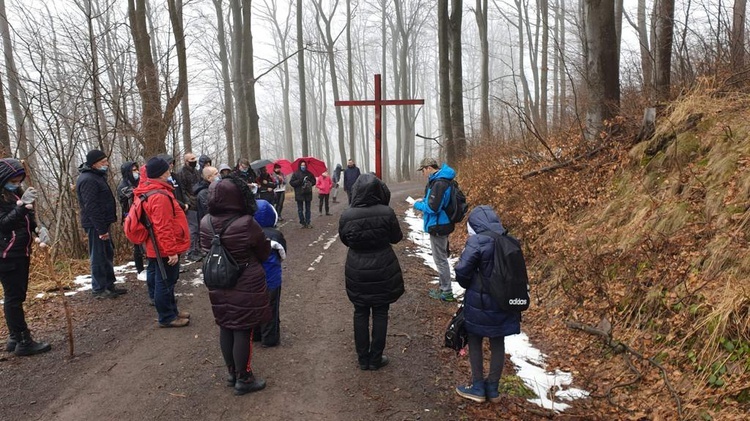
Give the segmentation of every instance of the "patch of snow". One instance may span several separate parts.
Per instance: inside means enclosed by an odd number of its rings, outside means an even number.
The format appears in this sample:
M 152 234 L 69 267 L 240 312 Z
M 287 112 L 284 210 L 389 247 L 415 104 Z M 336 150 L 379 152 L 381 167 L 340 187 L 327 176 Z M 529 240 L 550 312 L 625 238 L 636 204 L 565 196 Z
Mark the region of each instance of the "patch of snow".
M 550 372 L 546 372 L 545 355 L 531 344 L 527 335 L 523 333 L 505 337 L 505 351 L 511 356 L 511 360 L 517 368 L 517 376 L 540 397 L 529 401 L 542 407 L 559 412 L 563 411 L 570 406 L 560 401 L 569 401 L 587 397 L 589 393 L 583 390 L 570 387 L 573 381 L 572 373 L 557 370 Z M 429 235 L 423 231 L 423 219 L 410 207 L 405 213 L 405 220 L 409 227 L 408 239 L 417 246 L 413 255 L 422 258 L 426 264 L 438 273 L 432 257 Z M 455 280 L 452 284 L 454 295 L 463 295 L 464 290 Z M 452 280 L 456 278 L 453 269 L 458 259 L 454 258 L 450 260 Z M 409 196 L 406 200 L 410 205 L 416 201 Z M 434 284 L 439 283 L 436 275 L 430 282 Z

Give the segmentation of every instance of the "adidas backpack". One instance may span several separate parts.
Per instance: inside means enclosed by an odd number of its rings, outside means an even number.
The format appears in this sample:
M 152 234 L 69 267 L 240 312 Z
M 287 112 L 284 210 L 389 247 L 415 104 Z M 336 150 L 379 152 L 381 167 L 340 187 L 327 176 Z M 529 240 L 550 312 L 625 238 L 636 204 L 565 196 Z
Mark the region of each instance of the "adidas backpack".
M 503 310 L 517 312 L 528 310 L 530 304 L 528 275 L 524 257 L 521 250 L 519 241 L 506 233 L 501 235 L 490 231 L 479 233 L 494 238 L 494 260 L 492 274 L 489 279 L 482 277 L 482 290 L 487 291 Z

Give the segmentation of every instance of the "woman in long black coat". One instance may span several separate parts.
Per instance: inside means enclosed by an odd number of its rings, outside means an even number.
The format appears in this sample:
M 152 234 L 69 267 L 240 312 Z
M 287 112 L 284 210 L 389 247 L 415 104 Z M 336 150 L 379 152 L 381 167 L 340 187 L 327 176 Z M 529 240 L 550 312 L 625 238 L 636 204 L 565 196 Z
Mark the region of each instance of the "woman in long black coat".
M 404 292 L 404 284 L 399 261 L 391 246 L 401 241 L 403 235 L 395 212 L 389 207 L 390 193 L 384 183 L 372 174 L 362 174 L 353 185 L 351 207 L 344 211 L 339 222 L 339 235 L 342 242 L 349 248 L 345 268 L 345 274 L 347 295 L 354 306 L 354 336 L 359 365 L 362 370 L 377 370 L 388 363 L 388 358 L 382 354 L 386 344 L 389 305 L 396 301 Z M 372 312 L 372 333 L 370 334 L 369 323 Z
M 226 386 L 234 386 L 235 394 L 239 395 L 263 389 L 266 381 L 255 376 L 251 368 L 252 348 L 252 332 L 255 327 L 270 321 L 272 316 L 266 286 L 265 273 L 261 263 L 267 259 L 271 251 L 271 246 L 260 226 L 253 217 L 256 209 L 255 199 L 248 185 L 238 177 L 232 175 L 212 184 L 209 188 L 208 214 L 201 221 L 200 232 L 201 248 L 208 253 L 210 249 L 213 236 L 211 226 L 218 235 L 231 218 L 237 217 L 228 227 L 221 237 L 222 246 L 230 253 L 237 263 L 244 268 L 235 286 L 230 289 L 209 289 L 209 296 L 216 323 L 220 326 L 220 344 L 222 353 L 229 372 Z

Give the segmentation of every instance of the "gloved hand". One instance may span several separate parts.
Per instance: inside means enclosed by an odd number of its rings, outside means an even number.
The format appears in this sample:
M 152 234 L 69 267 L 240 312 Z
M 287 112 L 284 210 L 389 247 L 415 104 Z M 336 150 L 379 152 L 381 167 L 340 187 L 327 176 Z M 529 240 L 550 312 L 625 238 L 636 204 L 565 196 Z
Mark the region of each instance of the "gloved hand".
M 28 187 L 24 192 L 21 198 L 21 200 L 25 205 L 29 205 L 34 203 L 34 202 L 38 196 L 38 193 L 36 189 L 32 187 Z
M 273 250 L 277 250 L 282 260 L 285 260 L 286 256 L 285 250 L 281 244 L 271 239 L 270 243 L 271 247 Z
M 45 247 L 49 244 L 51 243 L 51 238 L 49 232 L 46 227 L 37 227 L 36 230 L 37 236 L 36 241 L 41 244 L 40 245 L 41 247 Z

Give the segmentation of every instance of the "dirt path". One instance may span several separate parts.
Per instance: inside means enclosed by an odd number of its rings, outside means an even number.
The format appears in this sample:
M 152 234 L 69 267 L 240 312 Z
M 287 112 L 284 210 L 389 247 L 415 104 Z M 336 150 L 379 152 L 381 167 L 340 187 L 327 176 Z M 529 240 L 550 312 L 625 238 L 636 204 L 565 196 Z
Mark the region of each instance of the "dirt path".
M 145 283 L 129 278 L 127 283 L 130 293 L 117 300 L 95 301 L 83 292 L 70 299 L 75 310 L 76 358 L 69 362 L 58 301 L 43 304 L 42 317 L 56 318 L 61 329 L 43 334 L 54 344 L 53 352 L 32 358 L 9 357 L 0 363 L 0 375 L 5 386 L 0 389 L 0 408 L 4 419 L 84 420 L 89 419 L 250 419 L 279 420 L 302 419 L 349 420 L 460 419 L 462 409 L 445 383 L 452 382 L 452 370 L 446 370 L 440 361 L 439 330 L 434 330 L 434 312 L 447 313 L 450 309 L 428 301 L 424 293 L 430 272 L 418 259 L 409 255 L 410 242 L 404 241 L 396 247 L 406 278 L 407 293 L 391 307 L 387 351 L 392 363 L 378 372 L 360 371 L 356 363 L 352 331 L 352 308 L 343 286 L 343 267 L 347 249 L 337 240 L 338 218 L 345 207 L 341 202 L 332 206 L 333 216 L 318 216 L 313 201 L 313 230 L 304 230 L 298 225 L 293 201 L 288 202 L 282 229 L 290 246 L 285 264 L 281 304 L 282 338 L 280 347 L 266 349 L 256 346 L 253 358 L 254 371 L 269 382 L 266 390 L 237 398 L 224 384 L 225 371 L 218 344 L 218 328 L 214 323 L 205 287 L 188 282 L 199 277 L 197 264 L 181 276 L 179 309 L 192 312 L 191 326 L 181 329 L 157 329 L 154 310 L 147 304 Z M 392 204 L 402 216 L 407 195 L 419 196 L 423 187 L 418 183 L 392 185 Z

